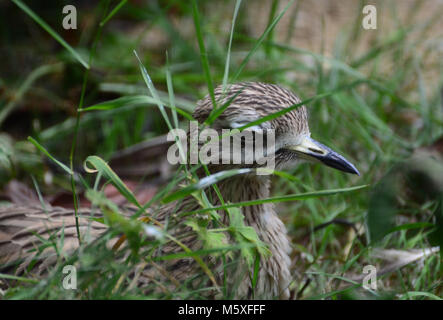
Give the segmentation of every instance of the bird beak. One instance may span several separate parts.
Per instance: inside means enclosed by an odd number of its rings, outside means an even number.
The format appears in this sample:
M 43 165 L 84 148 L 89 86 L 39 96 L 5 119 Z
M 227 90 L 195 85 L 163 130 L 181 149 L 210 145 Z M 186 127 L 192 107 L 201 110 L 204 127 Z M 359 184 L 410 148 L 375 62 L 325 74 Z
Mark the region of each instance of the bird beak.
M 355 167 L 355 166 L 342 156 L 334 151 L 328 147 L 307 136 L 301 141 L 301 143 L 293 146 L 285 147 L 288 149 L 297 153 L 299 157 L 310 161 L 320 162 L 328 166 L 339 170 L 345 172 L 360 175 L 359 171 Z

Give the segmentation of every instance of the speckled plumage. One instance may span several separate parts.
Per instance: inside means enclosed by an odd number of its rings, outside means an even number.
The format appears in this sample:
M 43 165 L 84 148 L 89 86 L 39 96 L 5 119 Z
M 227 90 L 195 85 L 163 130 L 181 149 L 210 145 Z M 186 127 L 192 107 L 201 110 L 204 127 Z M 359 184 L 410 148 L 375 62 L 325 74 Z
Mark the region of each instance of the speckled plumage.
M 288 286 L 291 280 L 289 252 L 291 248 L 284 225 L 276 213 L 273 204 L 263 204 L 241 208 L 245 218 L 245 224 L 253 227 L 261 239 L 268 245 L 272 255 L 260 261 L 260 269 L 255 298 L 289 298 Z M 68 251 L 76 246 L 73 211 L 59 208 L 49 208 L 49 215 L 42 209 L 12 206 L 8 208 L 0 208 L 0 265 L 23 257 L 29 262 L 31 254 L 25 252 L 39 240 L 30 232 L 32 230 L 46 237 L 45 227 L 50 224 L 52 228 L 65 227 L 70 232 L 65 232 L 66 244 L 64 248 Z M 240 126 L 298 103 L 300 99 L 291 92 L 276 85 L 259 83 L 240 83 L 229 86 L 224 92 L 221 86 L 214 89 L 218 107 L 232 99 L 231 103 L 213 124 L 213 128 L 230 128 Z M 306 108 L 302 106 L 266 123 L 261 124 L 261 128 L 274 129 L 276 134 L 276 163 L 279 168 L 298 159 L 295 153 L 282 149 L 285 145 L 296 143 L 301 136 L 310 136 Z M 270 197 L 270 176 L 258 176 L 249 174 L 234 177 L 219 183 L 218 186 L 226 202 L 237 202 Z M 141 281 L 160 280 L 165 277 L 159 272 L 159 268 L 167 271 L 179 281 L 184 279 L 197 270 L 201 271 L 192 258 L 170 261 L 159 267 L 146 267 Z M 193 197 L 188 197 L 183 202 L 170 204 L 157 210 L 156 220 L 176 219 L 177 215 L 170 216 L 171 212 L 190 211 L 200 207 Z M 235 276 L 240 277 L 241 281 L 236 291 L 236 298 L 251 298 L 251 283 L 246 268 L 238 268 L 235 274 L 228 275 L 228 285 L 233 285 Z M 212 109 L 212 102 L 209 95 L 197 103 L 194 116 L 200 123 L 207 119 Z M 201 249 L 201 244 L 194 234 L 184 239 L 184 243 L 194 250 Z M 107 228 L 95 222 L 89 227 L 91 238 L 98 236 Z M 171 244 L 161 249 L 164 254 L 181 251 L 181 247 Z M 190 228 L 180 222 L 181 227 L 173 231 L 177 235 L 189 232 Z M 86 219 L 80 219 L 83 232 L 90 226 Z M 213 264 L 215 274 L 221 279 L 222 275 L 217 263 Z M 211 172 L 224 169 L 223 165 L 210 167 Z M 223 221 L 228 222 L 224 211 L 219 211 Z M 211 197 L 215 206 L 219 203 L 215 194 Z M 83 210 L 82 214 L 89 215 L 89 210 Z M 48 263 L 39 266 L 47 267 Z M 209 187 L 209 193 L 214 191 Z

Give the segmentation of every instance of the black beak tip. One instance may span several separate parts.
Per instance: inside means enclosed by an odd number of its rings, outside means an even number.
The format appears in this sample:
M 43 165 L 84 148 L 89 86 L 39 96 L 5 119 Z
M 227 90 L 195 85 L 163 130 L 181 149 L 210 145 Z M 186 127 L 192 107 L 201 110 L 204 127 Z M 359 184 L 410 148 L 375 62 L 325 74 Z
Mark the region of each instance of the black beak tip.
M 344 172 L 352 174 L 356 174 L 356 175 L 360 176 L 360 173 L 356 167 L 351 163 L 347 161 L 346 162 L 334 163 L 333 165 L 329 164 L 328 165 L 337 169 Z
M 355 174 L 359 176 L 360 176 L 360 172 L 358 170 L 353 164 L 346 160 L 347 159 L 342 158 L 343 160 L 338 164 L 340 165 L 336 166 L 337 169 L 347 173 Z
M 352 165 L 352 169 L 349 171 L 348 172 L 352 174 L 356 174 L 356 175 L 360 176 L 360 173 L 357 168 L 354 168 L 356 167 Z
M 359 176 L 360 176 L 360 173 L 356 167 L 342 156 L 332 151 L 327 155 L 327 156 L 321 159 L 320 159 L 324 164 L 328 166 L 347 173 L 355 174 Z

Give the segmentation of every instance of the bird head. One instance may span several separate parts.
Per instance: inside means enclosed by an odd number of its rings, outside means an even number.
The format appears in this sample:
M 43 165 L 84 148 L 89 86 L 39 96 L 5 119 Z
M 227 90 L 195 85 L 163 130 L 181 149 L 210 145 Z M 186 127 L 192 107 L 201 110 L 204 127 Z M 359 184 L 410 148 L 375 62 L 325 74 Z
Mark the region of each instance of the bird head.
M 260 135 L 265 131 L 273 131 L 275 139 L 273 155 L 275 159 L 275 164 L 277 168 L 287 167 L 296 162 L 302 160 L 320 163 L 347 173 L 360 174 L 354 165 L 338 153 L 312 138 L 309 128 L 307 111 L 304 105 L 298 107 L 273 119 L 255 125 L 251 123 L 292 106 L 302 103 L 300 99 L 290 91 L 277 85 L 251 82 L 244 82 L 230 85 L 225 88 L 219 86 L 213 91 L 217 107 L 223 112 L 211 124 L 211 128 L 218 130 L 225 129 L 238 129 L 250 124 L 246 129 Z M 211 98 L 209 94 L 203 99 L 199 101 L 193 115 L 196 120 L 202 123 L 213 115 L 213 103 Z

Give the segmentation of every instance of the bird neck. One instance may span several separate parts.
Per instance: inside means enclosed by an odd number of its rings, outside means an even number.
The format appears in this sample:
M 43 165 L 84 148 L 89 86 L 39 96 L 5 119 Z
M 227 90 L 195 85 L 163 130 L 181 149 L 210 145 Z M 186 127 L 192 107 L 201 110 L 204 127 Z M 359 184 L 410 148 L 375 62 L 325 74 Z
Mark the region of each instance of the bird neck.
M 261 204 L 241 207 L 244 218 L 245 225 L 253 227 L 261 240 L 266 243 L 272 255 L 261 262 L 261 269 L 257 287 L 259 291 L 263 291 L 270 290 L 268 298 L 279 296 L 286 299 L 289 297 L 288 287 L 291 279 L 290 270 L 291 261 L 289 255 L 291 248 L 287 233 L 285 226 L 276 213 L 272 203 L 263 203 Z M 269 198 L 270 192 L 270 176 L 236 176 L 236 177 L 226 180 L 218 185 L 224 201 L 235 203 Z M 228 218 L 224 212 L 220 212 L 224 223 L 229 224 Z
M 225 180 L 221 183 L 218 184 L 219 189 L 225 203 L 236 203 L 269 198 L 271 181 L 269 176 L 243 175 L 245 176 L 238 176 Z M 241 210 L 244 216 L 244 222 L 246 225 L 254 227 L 254 228 L 262 239 L 264 234 L 274 231 L 275 224 L 270 222 L 278 221 L 277 223 L 279 229 L 283 225 L 275 212 L 273 203 L 264 203 L 261 204 L 241 206 Z M 223 210 L 221 212 L 224 222 L 228 223 L 228 218 Z M 214 198 L 219 203 L 218 198 L 215 198 L 215 191 L 212 191 L 213 200 Z
M 269 176 L 245 175 L 239 175 L 234 177 L 227 179 L 218 184 L 219 189 L 224 201 L 234 203 L 268 198 L 270 193 L 270 180 Z

